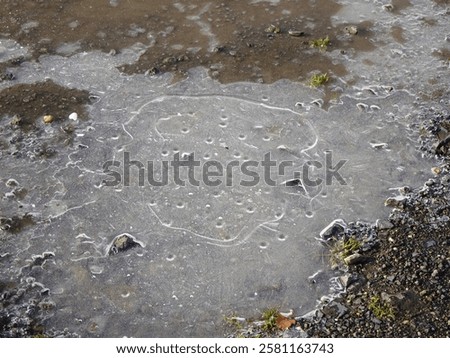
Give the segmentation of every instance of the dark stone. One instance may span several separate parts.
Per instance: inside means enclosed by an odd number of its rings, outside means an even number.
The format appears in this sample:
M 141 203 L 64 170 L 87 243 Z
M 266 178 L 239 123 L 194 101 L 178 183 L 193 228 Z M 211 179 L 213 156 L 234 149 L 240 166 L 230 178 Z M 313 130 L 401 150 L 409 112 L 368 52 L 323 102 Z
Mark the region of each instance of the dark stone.
M 436 154 L 441 155 L 446 155 L 448 151 L 450 143 L 450 136 L 447 136 L 446 138 L 440 141 L 437 145 L 435 150 Z
M 115 255 L 119 253 L 120 252 L 126 251 L 133 248 L 138 246 L 142 247 L 142 245 L 136 241 L 135 237 L 127 233 L 123 233 L 115 237 L 108 251 L 109 256 L 110 255 Z

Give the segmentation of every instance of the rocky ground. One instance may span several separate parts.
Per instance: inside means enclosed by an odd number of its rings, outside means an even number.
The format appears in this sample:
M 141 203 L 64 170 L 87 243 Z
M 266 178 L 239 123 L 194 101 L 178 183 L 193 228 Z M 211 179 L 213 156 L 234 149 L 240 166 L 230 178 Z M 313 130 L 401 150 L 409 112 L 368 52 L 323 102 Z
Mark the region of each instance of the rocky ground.
M 433 169 L 432 177 L 421 188 L 413 189 L 404 186 L 397 197 L 387 199 L 385 205 L 394 207 L 388 221 L 370 224 L 364 223 L 337 223 L 330 227 L 322 237 L 326 245 L 330 247 L 330 254 L 344 292 L 331 301 L 323 301 L 317 310 L 306 316 L 294 318 L 286 331 L 281 330 L 286 319 L 270 322 L 270 317 L 250 323 L 242 319 L 232 318 L 228 319 L 233 332 L 230 336 L 256 337 L 450 337 L 450 273 L 450 138 L 448 131 L 450 127 L 450 114 L 428 112 L 420 121 L 422 149 L 426 154 L 439 156 L 443 163 Z

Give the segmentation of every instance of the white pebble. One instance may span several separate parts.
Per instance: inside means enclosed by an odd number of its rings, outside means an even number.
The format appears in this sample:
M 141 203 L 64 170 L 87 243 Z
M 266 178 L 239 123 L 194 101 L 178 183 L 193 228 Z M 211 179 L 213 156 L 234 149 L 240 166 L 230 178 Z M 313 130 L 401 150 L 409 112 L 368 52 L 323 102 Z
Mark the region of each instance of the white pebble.
M 78 118 L 78 117 L 77 113 L 74 112 L 69 115 L 69 119 L 76 121 Z

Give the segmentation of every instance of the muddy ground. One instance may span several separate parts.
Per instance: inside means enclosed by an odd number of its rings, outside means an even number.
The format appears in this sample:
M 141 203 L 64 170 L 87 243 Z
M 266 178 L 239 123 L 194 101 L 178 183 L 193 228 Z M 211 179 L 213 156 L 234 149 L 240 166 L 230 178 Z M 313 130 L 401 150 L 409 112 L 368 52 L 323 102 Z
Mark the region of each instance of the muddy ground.
M 101 2 L 60 0 L 51 2 L 37 1 L 5 1 L 0 10 L 0 26 L 4 37 L 12 38 L 32 49 L 32 57 L 36 59 L 43 54 L 59 54 L 66 55 L 82 51 L 97 50 L 114 53 L 137 42 L 150 47 L 141 57 L 138 62 L 121 68 L 124 73 L 145 73 L 154 74 L 170 71 L 176 74 L 175 80 L 183 78 L 190 67 L 203 66 L 210 68 L 210 74 L 223 83 L 239 81 L 256 81 L 270 83 L 283 78 L 302 82 L 311 71 L 327 72 L 340 76 L 347 72 L 343 64 L 334 64 L 318 50 L 310 49 L 310 40 L 330 36 L 330 49 L 341 49 L 344 53 L 349 47 L 362 51 L 370 51 L 373 47 L 370 38 L 371 23 L 358 23 L 358 36 L 349 35 L 342 39 L 342 34 L 350 24 L 337 28 L 332 27 L 330 18 L 341 6 L 330 0 L 318 0 L 313 6 L 308 2 L 287 2 L 281 7 L 262 2 L 253 4 L 240 1 L 230 1 L 219 3 L 198 2 L 195 7 L 181 4 L 175 9 L 165 1 L 139 1 L 127 2 L 117 1 L 117 6 L 111 6 L 108 1 Z M 399 1 L 395 8 L 397 12 L 408 5 L 408 1 Z M 315 30 L 310 30 L 307 23 L 314 21 Z

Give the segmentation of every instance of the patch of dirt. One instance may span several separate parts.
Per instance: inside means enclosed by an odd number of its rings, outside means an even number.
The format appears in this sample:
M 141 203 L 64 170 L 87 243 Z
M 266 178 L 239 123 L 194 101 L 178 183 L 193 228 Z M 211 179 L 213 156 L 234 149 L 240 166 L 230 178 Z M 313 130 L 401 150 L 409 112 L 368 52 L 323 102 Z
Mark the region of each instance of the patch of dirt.
M 89 92 L 76 89 L 66 88 L 49 81 L 30 84 L 19 84 L 0 91 L 0 117 L 9 117 L 13 125 L 15 125 L 25 130 L 29 130 L 33 128 L 36 120 L 43 120 L 43 116 L 52 115 L 55 121 L 66 119 L 71 113 L 76 112 L 80 119 L 88 117 L 84 106 L 90 102 L 89 96 Z
M 369 51 L 374 48 L 370 40 L 370 23 L 356 24 L 359 30 L 357 35 L 342 36 L 344 28 L 332 28 L 331 18 L 342 6 L 331 0 L 319 0 L 312 2 L 298 2 L 282 0 L 276 5 L 266 2 L 245 2 L 236 0 L 219 3 L 204 1 L 169 3 L 163 0 L 149 1 L 140 0 L 91 2 L 87 0 L 25 1 L 5 0 L 0 8 L 0 25 L 4 36 L 10 37 L 32 49 L 35 60 L 42 54 L 56 54 L 69 55 L 76 52 L 97 49 L 107 52 L 111 50 L 119 51 L 136 43 L 141 43 L 150 47 L 135 64 L 122 67 L 122 71 L 127 74 L 144 73 L 173 72 L 176 80 L 185 77 L 188 69 L 199 66 L 205 66 L 210 69 L 211 75 L 223 83 L 242 81 L 254 81 L 270 83 L 280 79 L 303 81 L 314 71 L 323 72 L 340 77 L 347 72 L 343 63 L 335 64 L 320 50 L 311 48 L 309 44 L 311 40 L 328 36 L 331 41 L 329 48 L 345 50 L 351 47 L 359 51 Z M 402 8 L 404 0 L 395 6 Z

